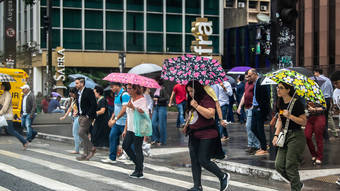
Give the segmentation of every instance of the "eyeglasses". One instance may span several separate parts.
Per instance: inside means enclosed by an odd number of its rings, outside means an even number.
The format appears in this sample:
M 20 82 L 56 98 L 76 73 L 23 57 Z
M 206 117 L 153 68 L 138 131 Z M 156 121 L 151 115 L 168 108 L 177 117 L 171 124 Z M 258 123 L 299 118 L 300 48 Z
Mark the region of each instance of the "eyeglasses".
M 285 87 L 281 86 L 277 86 L 276 88 L 281 90 L 286 89 Z

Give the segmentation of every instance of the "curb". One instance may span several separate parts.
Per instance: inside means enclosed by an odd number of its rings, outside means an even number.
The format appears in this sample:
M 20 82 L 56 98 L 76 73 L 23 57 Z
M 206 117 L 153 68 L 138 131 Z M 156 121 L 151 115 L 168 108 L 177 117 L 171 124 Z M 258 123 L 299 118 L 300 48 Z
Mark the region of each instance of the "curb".
M 60 142 L 72 144 L 74 143 L 73 138 L 69 137 L 62 136 L 49 134 L 43 133 L 38 132 L 37 137 L 38 138 L 48 140 Z

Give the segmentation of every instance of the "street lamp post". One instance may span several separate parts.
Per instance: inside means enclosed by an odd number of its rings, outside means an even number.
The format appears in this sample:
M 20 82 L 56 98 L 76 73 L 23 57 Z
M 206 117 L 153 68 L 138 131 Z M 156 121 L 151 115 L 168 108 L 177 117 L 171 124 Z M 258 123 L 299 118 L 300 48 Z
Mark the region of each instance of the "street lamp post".
M 53 87 L 52 70 L 52 0 L 47 0 L 47 14 L 44 18 L 43 16 L 44 22 L 44 28 L 46 33 L 47 39 L 47 47 L 48 51 L 47 52 L 48 56 L 46 68 L 47 74 L 47 86 L 48 96 L 51 92 Z

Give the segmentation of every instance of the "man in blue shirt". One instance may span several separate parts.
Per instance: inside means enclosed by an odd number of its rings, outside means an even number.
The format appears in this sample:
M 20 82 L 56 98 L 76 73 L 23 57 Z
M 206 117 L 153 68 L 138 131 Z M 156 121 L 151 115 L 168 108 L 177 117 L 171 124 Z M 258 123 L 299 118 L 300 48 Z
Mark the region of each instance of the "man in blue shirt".
M 64 113 L 64 109 L 63 111 L 60 107 L 60 103 L 61 97 L 59 96 L 55 99 L 51 99 L 51 100 L 48 106 L 48 113 Z
M 114 112 L 111 117 L 108 123 L 109 127 L 111 127 L 111 129 L 109 137 L 109 145 L 110 149 L 109 158 L 107 159 L 103 159 L 102 162 L 109 163 L 116 163 L 116 160 L 117 148 L 119 144 L 119 138 L 123 132 L 125 127 L 126 121 L 127 115 L 126 117 L 126 112 L 127 104 L 129 103 L 130 97 L 129 95 L 124 89 L 120 83 L 114 83 L 111 83 L 111 88 L 114 93 L 115 98 L 114 103 Z

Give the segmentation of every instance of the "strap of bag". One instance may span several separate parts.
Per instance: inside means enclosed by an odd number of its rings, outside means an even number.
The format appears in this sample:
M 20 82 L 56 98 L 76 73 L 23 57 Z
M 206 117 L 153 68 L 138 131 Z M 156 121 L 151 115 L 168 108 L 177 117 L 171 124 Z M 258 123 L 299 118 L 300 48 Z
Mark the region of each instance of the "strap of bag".
M 287 133 L 290 120 L 289 118 L 286 119 L 285 128 L 283 129 L 285 136 L 286 134 Z M 296 99 L 295 97 L 292 101 L 292 103 L 290 105 L 289 109 L 289 113 L 291 113 L 295 103 Z

